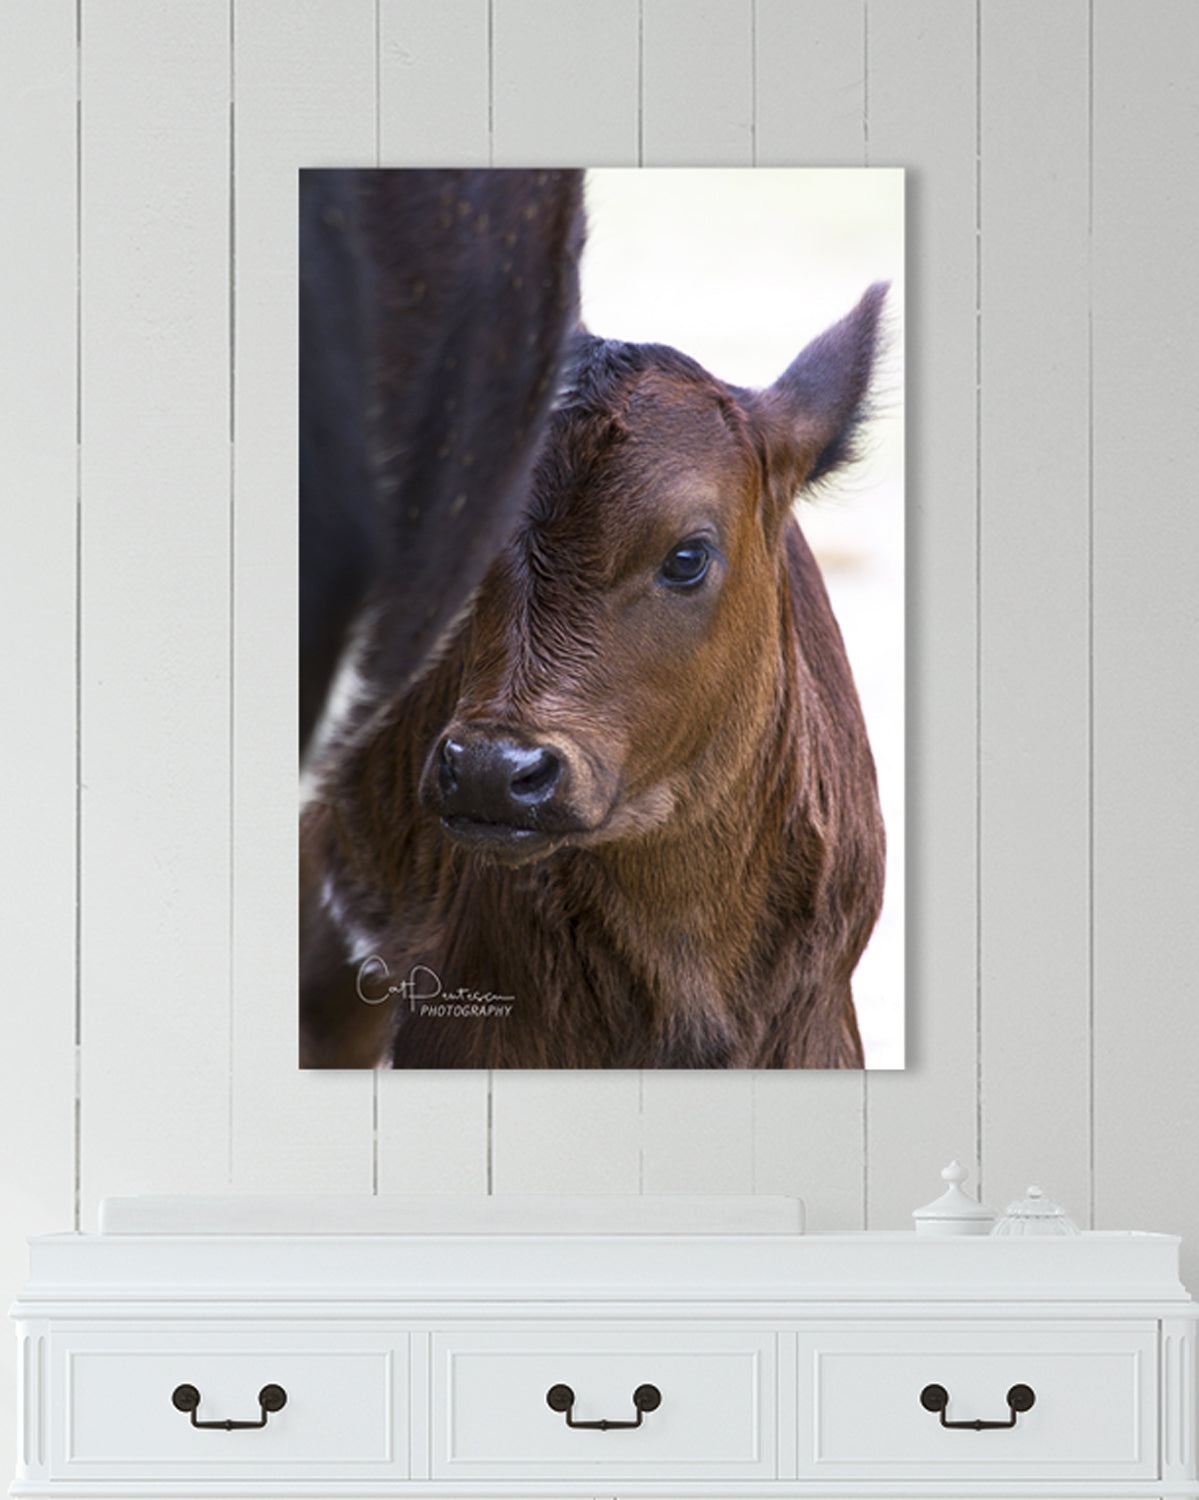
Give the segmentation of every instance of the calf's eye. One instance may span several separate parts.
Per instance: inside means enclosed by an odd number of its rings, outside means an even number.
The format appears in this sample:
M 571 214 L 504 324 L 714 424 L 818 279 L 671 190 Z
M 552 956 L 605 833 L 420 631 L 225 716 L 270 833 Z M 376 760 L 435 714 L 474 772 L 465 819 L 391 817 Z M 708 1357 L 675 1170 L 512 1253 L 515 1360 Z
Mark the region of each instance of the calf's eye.
M 709 544 L 702 538 L 690 538 L 678 544 L 667 556 L 659 569 L 658 577 L 666 585 L 681 589 L 693 588 L 702 581 L 709 568 L 712 554 Z

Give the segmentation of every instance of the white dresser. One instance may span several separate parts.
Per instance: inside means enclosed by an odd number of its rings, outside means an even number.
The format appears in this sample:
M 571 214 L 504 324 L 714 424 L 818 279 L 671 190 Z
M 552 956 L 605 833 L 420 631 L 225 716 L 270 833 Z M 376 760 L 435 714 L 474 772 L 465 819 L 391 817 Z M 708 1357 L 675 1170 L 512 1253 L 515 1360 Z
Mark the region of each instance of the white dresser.
M 22 1396 L 15 1495 L 63 1500 L 286 1497 L 547 1497 L 712 1497 L 1028 1497 L 1197 1497 L 1195 1306 L 1178 1280 L 1176 1238 L 1106 1233 L 1057 1238 L 926 1238 L 911 1234 L 803 1235 L 794 1200 L 166 1200 L 112 1201 L 99 1234 L 48 1236 L 31 1240 L 31 1278 L 16 1307 Z

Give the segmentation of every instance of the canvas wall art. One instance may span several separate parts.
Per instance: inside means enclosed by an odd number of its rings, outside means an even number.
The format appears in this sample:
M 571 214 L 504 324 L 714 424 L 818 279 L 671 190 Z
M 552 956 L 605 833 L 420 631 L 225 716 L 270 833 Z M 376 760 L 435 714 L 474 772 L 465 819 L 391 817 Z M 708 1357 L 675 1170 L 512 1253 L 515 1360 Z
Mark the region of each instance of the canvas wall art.
M 307 1068 L 890 1068 L 903 1066 L 904 536 L 902 466 L 903 173 L 894 170 L 304 171 L 300 187 L 300 1063 Z

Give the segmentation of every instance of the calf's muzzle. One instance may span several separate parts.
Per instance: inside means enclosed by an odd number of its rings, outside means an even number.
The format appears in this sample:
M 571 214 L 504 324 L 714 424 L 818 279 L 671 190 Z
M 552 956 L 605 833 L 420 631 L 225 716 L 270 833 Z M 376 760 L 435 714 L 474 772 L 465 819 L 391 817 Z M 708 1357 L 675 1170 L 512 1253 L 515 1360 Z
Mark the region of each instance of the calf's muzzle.
M 578 829 L 580 823 L 569 801 L 570 774 L 566 757 L 555 747 L 511 726 L 469 721 L 450 725 L 433 747 L 421 780 L 421 799 L 427 809 L 438 816 L 446 832 L 457 841 L 498 857 L 526 855 Z

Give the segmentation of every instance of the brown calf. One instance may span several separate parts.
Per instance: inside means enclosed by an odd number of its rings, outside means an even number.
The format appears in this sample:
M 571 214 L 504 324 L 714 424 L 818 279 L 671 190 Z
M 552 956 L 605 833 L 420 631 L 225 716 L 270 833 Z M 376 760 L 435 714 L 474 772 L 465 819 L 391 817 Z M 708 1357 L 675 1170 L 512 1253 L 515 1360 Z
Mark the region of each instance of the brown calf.
M 302 995 L 307 1016 L 301 1059 L 309 1066 L 492 1067 L 862 1067 L 850 979 L 882 905 L 884 838 L 872 759 L 849 665 L 819 572 L 791 510 L 797 492 L 848 460 L 869 384 L 884 286 L 876 286 L 764 392 L 729 388 L 671 349 L 578 338 L 568 386 L 551 421 L 525 518 L 482 582 L 469 614 L 416 685 L 330 761 L 320 798 L 303 817 Z

